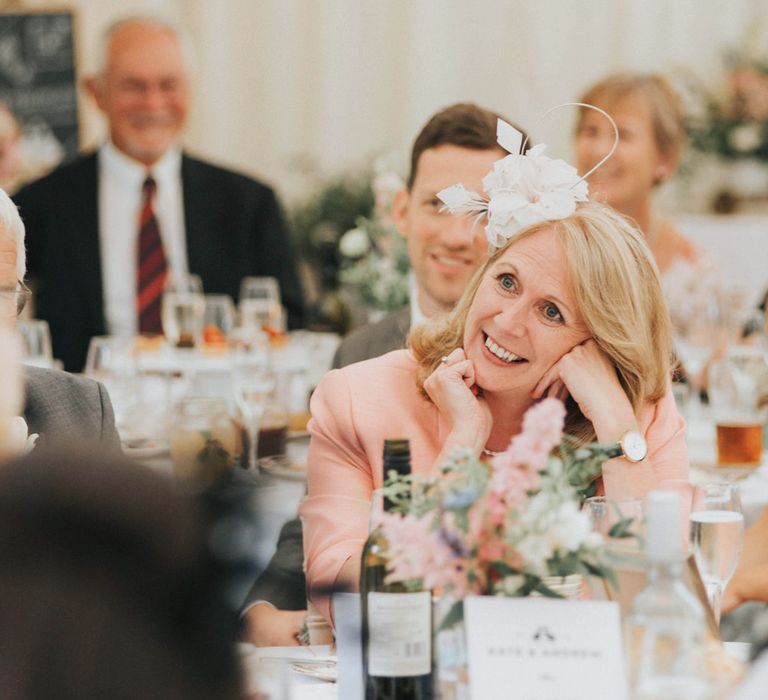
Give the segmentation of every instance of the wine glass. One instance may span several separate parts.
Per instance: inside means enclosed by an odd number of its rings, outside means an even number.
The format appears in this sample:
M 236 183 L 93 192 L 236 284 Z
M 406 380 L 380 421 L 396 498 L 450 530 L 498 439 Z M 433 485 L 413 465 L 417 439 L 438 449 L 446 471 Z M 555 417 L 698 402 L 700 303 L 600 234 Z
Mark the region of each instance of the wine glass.
M 722 594 L 725 587 L 733 575 L 741 555 L 744 533 L 744 520 L 737 485 L 732 483 L 710 483 L 697 486 L 694 492 L 693 505 L 690 517 L 691 529 L 690 533 L 692 550 L 698 569 L 706 588 L 708 597 L 716 621 L 719 625 Z
M 102 382 L 108 391 L 114 410 L 116 424 L 123 438 L 129 433 L 134 416 L 138 397 L 136 388 L 137 370 L 134 342 L 132 338 L 119 336 L 96 336 L 90 340 L 84 372 L 85 376 Z
M 281 304 L 280 288 L 275 277 L 245 277 L 241 283 L 239 303 L 240 325 L 247 328 L 270 329 L 276 332 L 285 332 L 285 312 Z
M 253 299 L 274 301 L 279 305 L 281 302 L 280 290 L 278 282 L 275 277 L 249 277 L 242 278 L 240 287 L 239 300 L 241 302 L 246 299 Z
M 164 334 L 171 346 L 179 348 L 191 348 L 199 345 L 202 335 L 205 306 L 201 278 L 196 275 L 188 275 L 178 279 L 169 277 L 165 284 L 162 302 L 162 325 Z
M 583 510 L 590 516 L 593 530 L 609 537 L 615 536 L 611 533 L 614 528 L 621 530 L 622 536 L 636 536 L 640 534 L 644 517 L 644 503 L 641 499 L 620 501 L 610 500 L 604 496 L 588 497 L 584 502 Z
M 46 368 L 54 367 L 50 332 L 48 324 L 45 320 L 27 320 L 17 324 L 18 333 L 20 337 L 22 349 L 22 363 L 29 365 Z
M 722 307 L 717 293 L 704 293 L 704 288 L 695 293 L 680 294 L 686 303 L 673 304 L 670 310 L 673 325 L 675 349 L 691 387 L 688 399 L 688 418 L 700 418 L 701 409 L 700 394 L 705 384 L 704 374 L 708 363 L 727 343 Z
M 235 317 L 235 309 L 232 297 L 224 294 L 205 294 L 204 298 L 203 335 L 205 344 L 224 345 L 234 327 Z
M 259 468 L 257 463 L 259 431 L 264 414 L 271 394 L 275 384 L 267 374 L 260 377 L 250 377 L 247 381 L 238 382 L 235 387 L 235 398 L 248 438 L 248 468 L 255 471 Z

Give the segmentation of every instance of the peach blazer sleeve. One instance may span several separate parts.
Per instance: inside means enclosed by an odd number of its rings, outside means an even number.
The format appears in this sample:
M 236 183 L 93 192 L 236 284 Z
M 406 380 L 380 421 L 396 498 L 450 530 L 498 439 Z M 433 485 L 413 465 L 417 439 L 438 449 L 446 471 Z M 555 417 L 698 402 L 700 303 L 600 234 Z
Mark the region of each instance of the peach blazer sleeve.
M 351 556 L 359 556 L 367 536 L 371 497 L 373 487 L 372 468 L 357 437 L 352 414 L 352 404 L 347 381 L 342 372 L 337 370 L 329 373 L 313 393 L 309 429 L 311 436 L 308 458 L 308 494 L 300 507 L 299 514 L 303 523 L 306 579 L 310 598 L 327 620 L 331 621 L 329 594 L 336 582 L 340 569 Z
M 686 424 L 677 409 L 670 386 L 665 395 L 657 402 L 650 405 L 639 414 L 639 427 L 645 436 L 648 447 L 648 458 L 653 468 L 657 488 L 677 488 L 680 484 L 689 484 L 689 461 L 685 433 Z
M 402 350 L 327 373 L 314 393 L 311 400 L 310 443 L 308 457 L 308 493 L 300 508 L 304 534 L 305 568 L 310 598 L 327 619 L 331 620 L 328 592 L 334 588 L 341 568 L 351 557 L 359 560 L 369 529 L 370 504 L 373 490 L 382 486 L 383 440 L 392 437 L 404 437 L 410 440 L 413 473 L 424 473 L 431 470 L 440 451 L 442 433 L 437 409 L 420 395 L 415 382 L 415 362 L 407 352 Z

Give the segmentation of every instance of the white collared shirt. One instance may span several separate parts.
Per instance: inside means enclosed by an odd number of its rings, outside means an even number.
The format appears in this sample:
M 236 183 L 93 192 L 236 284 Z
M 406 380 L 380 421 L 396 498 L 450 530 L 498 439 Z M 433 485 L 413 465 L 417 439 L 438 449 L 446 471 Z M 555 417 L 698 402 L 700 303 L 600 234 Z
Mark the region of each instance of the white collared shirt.
M 419 304 L 419 292 L 414 273 L 409 271 L 408 281 L 410 312 L 410 328 L 414 328 L 418 325 L 425 323 L 428 319 L 424 314 Z
M 181 176 L 181 151 L 173 147 L 149 169 L 120 152 L 111 142 L 107 142 L 98 152 L 99 178 L 99 234 L 105 319 L 108 333 L 119 335 L 134 335 L 137 329 L 136 291 L 138 229 L 142 200 L 142 187 L 145 179 L 150 173 L 157 183 L 154 207 L 172 279 L 179 279 L 188 273 Z

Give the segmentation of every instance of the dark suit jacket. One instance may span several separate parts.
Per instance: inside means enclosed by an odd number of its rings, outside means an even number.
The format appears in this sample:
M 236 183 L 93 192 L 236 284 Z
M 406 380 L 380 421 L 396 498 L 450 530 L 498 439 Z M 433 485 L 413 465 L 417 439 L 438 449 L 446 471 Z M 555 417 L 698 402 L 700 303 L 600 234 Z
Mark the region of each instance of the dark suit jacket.
M 54 355 L 63 360 L 67 370 L 78 371 L 83 367 L 90 337 L 106 333 L 103 305 L 102 280 L 98 222 L 98 157 L 94 152 L 62 166 L 18 192 L 14 199 L 26 224 L 29 274 L 36 281 L 38 315 L 50 324 Z M 183 155 L 181 168 L 189 272 L 201 275 L 205 292 L 229 294 L 237 301 L 241 278 L 248 275 L 274 276 L 279 280 L 284 304 L 289 310 L 289 327 L 297 327 L 302 323 L 303 297 L 295 266 L 291 245 L 273 191 L 256 180 Z
M 267 567 L 257 579 L 246 600 L 245 607 L 259 600 L 267 600 L 279 609 L 292 610 L 305 609 L 307 600 L 306 583 L 303 568 L 303 538 L 301 521 L 297 518 L 286 523 L 281 530 L 274 554 Z M 337 368 L 378 356 L 404 347 L 410 324 L 410 306 L 387 314 L 379 323 L 363 326 L 354 330 L 343 340 L 334 357 L 333 367 Z
M 102 451 L 120 450 L 120 440 L 115 427 L 113 410 L 107 393 L 103 385 L 93 380 L 75 376 L 61 371 L 25 366 L 25 402 L 24 415 L 30 434 L 39 433 L 39 443 L 57 449 L 76 443 L 81 450 L 84 443 L 93 445 Z

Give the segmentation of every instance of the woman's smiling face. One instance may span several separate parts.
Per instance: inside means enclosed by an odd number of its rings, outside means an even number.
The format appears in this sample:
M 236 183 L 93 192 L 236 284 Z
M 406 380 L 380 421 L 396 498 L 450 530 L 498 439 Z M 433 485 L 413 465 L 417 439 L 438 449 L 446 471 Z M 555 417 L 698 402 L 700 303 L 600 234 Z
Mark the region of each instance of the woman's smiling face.
M 564 251 L 553 229 L 549 228 L 535 233 L 512 245 L 488 268 L 479 286 L 466 320 L 463 346 L 467 356 L 474 364 L 477 385 L 491 393 L 524 392 L 529 395 L 543 376 L 561 357 L 590 336 L 577 304 L 570 282 Z

